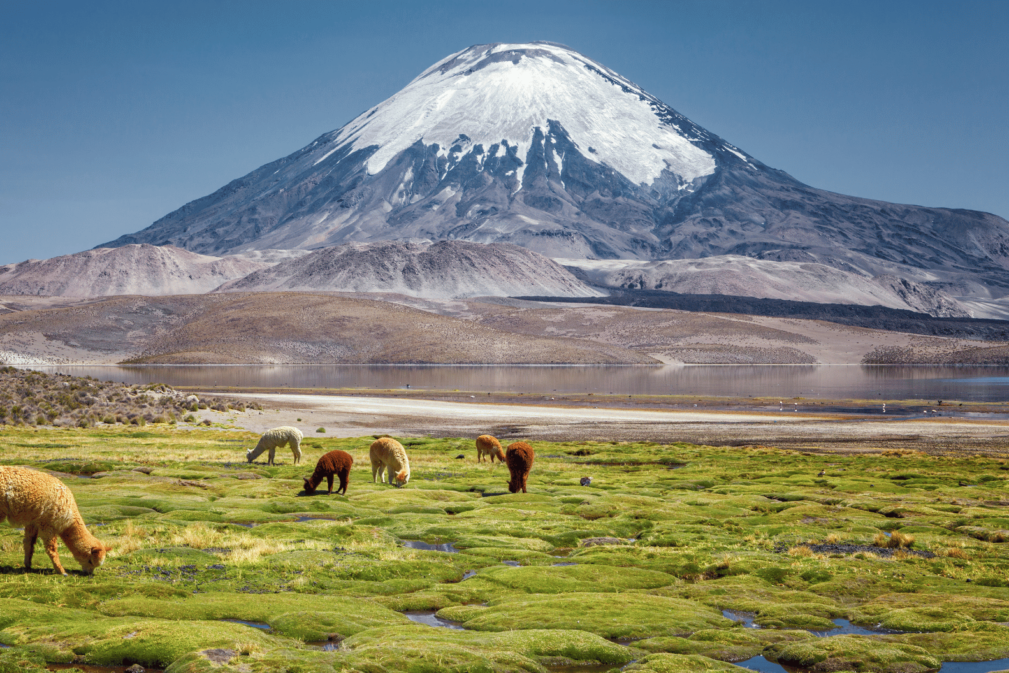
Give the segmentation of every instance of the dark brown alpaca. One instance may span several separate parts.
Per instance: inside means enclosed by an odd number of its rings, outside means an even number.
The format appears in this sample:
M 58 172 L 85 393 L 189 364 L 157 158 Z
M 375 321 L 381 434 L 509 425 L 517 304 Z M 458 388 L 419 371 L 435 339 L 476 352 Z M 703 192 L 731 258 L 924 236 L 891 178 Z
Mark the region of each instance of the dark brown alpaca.
M 517 442 L 508 446 L 505 456 L 505 461 L 510 472 L 511 477 L 508 488 L 511 493 L 517 493 L 520 489 L 523 493 L 527 493 L 527 481 L 535 456 L 533 448 L 524 442 Z
M 353 461 L 352 455 L 341 450 L 333 450 L 320 457 L 313 473 L 310 477 L 304 479 L 304 489 L 306 493 L 313 493 L 325 477 L 328 483 L 328 493 L 333 494 L 334 475 L 339 477 L 340 485 L 337 492 L 345 495 L 349 482 L 349 476 Z

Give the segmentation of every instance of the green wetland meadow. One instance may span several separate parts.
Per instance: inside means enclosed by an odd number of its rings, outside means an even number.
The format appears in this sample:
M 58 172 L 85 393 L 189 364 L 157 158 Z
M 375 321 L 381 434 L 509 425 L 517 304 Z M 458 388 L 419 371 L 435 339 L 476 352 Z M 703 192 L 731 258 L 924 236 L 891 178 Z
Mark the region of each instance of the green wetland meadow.
M 22 565 L 22 532 L 0 524 L 0 671 L 42 671 L 55 665 L 140 666 L 173 672 L 222 672 L 620 671 L 641 673 L 743 670 L 737 663 L 760 662 L 767 670 L 911 673 L 937 670 L 947 662 L 1009 659 L 1009 461 L 990 457 L 936 457 L 912 452 L 866 455 L 808 454 L 765 447 L 711 447 L 677 443 L 531 442 L 537 453 L 526 494 L 508 494 L 506 466 L 478 461 L 471 439 L 400 438 L 411 457 L 412 479 L 404 489 L 371 483 L 367 447 L 374 438 L 345 439 L 306 436 L 303 464 L 294 467 L 288 449 L 278 451 L 279 465 L 247 464 L 243 457 L 257 436 L 230 428 L 5 428 L 0 431 L 0 462 L 52 471 L 69 486 L 92 533 L 116 547 L 93 576 L 83 575 L 63 544 L 59 549 L 70 576 L 55 576 L 40 545 L 30 573 Z M 301 493 L 301 484 L 323 452 L 348 450 L 356 459 L 347 496 Z

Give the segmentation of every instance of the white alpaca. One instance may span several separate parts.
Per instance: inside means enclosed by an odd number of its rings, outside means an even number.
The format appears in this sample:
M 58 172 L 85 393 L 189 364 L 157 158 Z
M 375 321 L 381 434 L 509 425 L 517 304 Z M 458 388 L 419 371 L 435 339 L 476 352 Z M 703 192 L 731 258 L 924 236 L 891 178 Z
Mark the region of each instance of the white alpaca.
M 247 451 L 247 461 L 251 463 L 265 451 L 269 450 L 268 464 L 273 465 L 277 447 L 281 448 L 286 444 L 290 446 L 294 457 L 294 464 L 298 464 L 302 456 L 300 445 L 304 435 L 299 429 L 288 426 L 282 426 L 267 431 L 261 437 L 256 447 Z

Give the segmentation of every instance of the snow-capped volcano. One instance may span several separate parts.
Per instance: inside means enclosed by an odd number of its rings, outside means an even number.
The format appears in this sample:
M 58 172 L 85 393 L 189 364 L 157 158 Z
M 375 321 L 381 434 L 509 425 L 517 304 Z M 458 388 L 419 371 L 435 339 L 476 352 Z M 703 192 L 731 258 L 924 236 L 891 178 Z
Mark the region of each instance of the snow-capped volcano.
M 779 262 L 811 262 L 866 276 L 897 276 L 960 296 L 994 299 L 1009 293 L 1009 222 L 986 213 L 891 204 L 840 195 L 808 187 L 698 126 L 627 79 L 567 47 L 541 43 L 476 45 L 435 63 L 395 95 L 295 153 L 271 163 L 162 218 L 148 228 L 105 245 L 137 243 L 170 244 L 201 253 L 219 255 L 265 249 L 316 249 L 350 242 L 461 240 L 482 243 L 513 243 L 554 258 L 659 260 L 739 255 Z
M 666 171 L 686 183 L 715 172 L 715 158 L 693 143 L 706 140 L 706 133 L 675 114 L 662 103 L 616 73 L 570 49 L 549 43 L 531 45 L 501 44 L 470 48 L 436 63 L 391 98 L 358 117 L 326 141 L 331 149 L 319 161 L 349 143 L 355 151 L 374 146 L 378 148 L 365 163 L 370 175 L 380 173 L 397 155 L 419 142 L 438 146 L 437 156 L 451 165 L 479 145 L 485 150 L 474 155 L 478 169 L 489 159 L 510 154 L 524 159 L 535 141 L 545 154 L 548 132 L 553 122 L 563 128 L 576 151 L 589 160 L 610 167 L 636 184 L 650 185 Z M 525 163 L 515 166 L 516 181 L 521 184 Z M 565 151 L 554 152 L 561 173 Z

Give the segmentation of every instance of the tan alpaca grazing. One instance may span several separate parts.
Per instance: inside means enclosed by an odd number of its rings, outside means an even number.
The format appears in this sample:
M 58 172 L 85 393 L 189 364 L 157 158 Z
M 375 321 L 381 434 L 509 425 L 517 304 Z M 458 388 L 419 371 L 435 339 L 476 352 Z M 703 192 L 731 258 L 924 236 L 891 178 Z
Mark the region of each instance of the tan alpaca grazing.
M 505 462 L 505 453 L 498 439 L 490 435 L 482 435 L 476 438 L 476 445 L 478 457 L 478 462 L 483 462 L 484 456 L 490 456 L 490 462 L 494 462 L 495 456 L 500 462 Z
M 376 440 L 370 447 L 370 458 L 373 475 L 373 482 L 383 483 L 384 479 L 383 470 L 387 470 L 388 476 L 388 483 L 400 487 L 406 484 L 410 477 L 410 469 L 408 457 L 403 446 L 394 439 L 386 437 Z
M 86 573 L 90 574 L 104 562 L 106 552 L 112 548 L 103 544 L 88 531 L 78 510 L 73 494 L 60 480 L 47 474 L 23 467 L 0 467 L 0 522 L 6 519 L 12 526 L 24 526 L 24 563 L 26 569 L 30 569 L 36 539 L 41 536 L 47 553 L 56 571 L 63 575 L 67 574 L 60 562 L 57 550 L 57 537 L 61 538 Z

